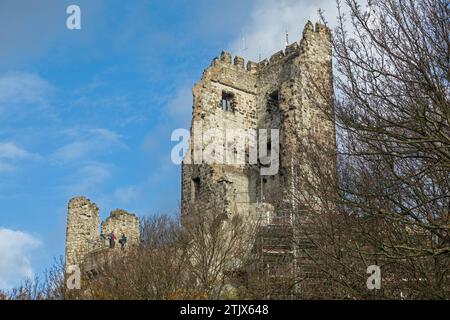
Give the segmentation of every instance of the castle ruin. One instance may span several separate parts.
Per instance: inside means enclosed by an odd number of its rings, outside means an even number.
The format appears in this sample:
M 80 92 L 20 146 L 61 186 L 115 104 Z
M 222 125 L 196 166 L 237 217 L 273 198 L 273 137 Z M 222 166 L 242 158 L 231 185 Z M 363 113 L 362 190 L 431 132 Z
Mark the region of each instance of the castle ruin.
M 205 70 L 201 79 L 193 88 L 193 100 L 190 148 L 182 164 L 181 218 L 184 220 L 219 203 L 225 216 L 237 214 L 263 220 L 261 250 L 265 252 L 263 264 L 268 267 L 275 257 L 281 255 L 291 260 L 296 254 L 291 245 L 294 236 L 293 196 L 302 183 L 296 174 L 297 165 L 307 167 L 311 165 L 303 161 L 306 151 L 302 150 L 303 145 L 314 145 L 318 148 L 336 150 L 334 120 L 323 116 L 323 110 L 333 111 L 331 32 L 325 25 L 318 23 L 314 25 L 308 21 L 304 29 L 301 41 L 290 44 L 283 50 L 260 62 L 248 61 L 246 65 L 243 58 L 224 52 Z M 99 208 L 87 198 L 79 197 L 71 200 L 68 207 L 66 250 L 66 265 L 88 264 L 96 252 L 107 250 L 107 245 L 99 233 Z M 229 154 L 217 153 L 219 157 L 217 163 L 197 162 L 198 155 L 206 150 L 211 141 L 206 141 L 203 132 L 213 128 L 225 150 L 229 143 L 235 147 L 243 143 L 246 147 L 244 163 L 231 164 L 224 160 Z M 139 219 L 134 215 L 122 210 L 115 210 L 101 225 L 101 234 L 106 235 L 114 231 L 119 238 L 123 232 L 127 236 L 129 245 L 140 243 Z M 270 159 L 270 163 L 260 157 L 256 163 L 249 162 L 253 145 L 250 137 L 245 130 L 253 130 L 260 135 L 262 130 L 267 130 L 268 136 L 263 147 L 269 151 L 265 157 Z M 327 166 L 331 176 L 336 170 L 334 160 L 321 164 Z M 226 137 L 231 128 L 245 134 L 231 137 Z M 264 169 L 273 165 L 276 161 L 276 171 L 266 174 Z M 277 142 L 271 133 L 273 129 L 278 130 Z M 272 244 L 265 247 L 264 240 Z M 259 140 L 258 152 L 262 148 Z M 278 155 L 276 159 L 272 157 L 274 153 Z
M 76 197 L 69 201 L 68 208 L 66 238 L 66 248 L 65 263 L 66 267 L 76 265 L 81 266 L 84 272 L 89 271 L 95 264 L 95 260 L 99 253 L 110 252 L 108 237 L 113 231 L 118 239 L 124 234 L 127 238 L 127 242 L 126 246 L 132 246 L 140 243 L 140 229 L 139 220 L 137 216 L 120 209 L 114 210 L 107 219 L 100 224 L 99 208 L 95 204 L 85 197 Z M 117 246 L 114 251 L 117 253 L 121 246 Z
M 324 111 L 333 113 L 332 59 L 331 32 L 324 24 L 308 22 L 304 28 L 301 41 L 287 45 L 285 49 L 258 63 L 250 61 L 245 65 L 244 59 L 238 56 L 233 59 L 230 53 L 222 52 L 204 72 L 202 78 L 193 88 L 193 105 L 190 147 L 182 165 L 182 219 L 189 219 L 189 215 L 205 213 L 211 204 L 220 203 L 225 215 L 239 214 L 246 217 L 255 217 L 263 223 L 261 248 L 265 253 L 263 263 L 268 270 L 271 262 L 280 255 L 290 261 L 300 260 L 291 245 L 294 235 L 293 197 L 302 184 L 296 173 L 298 165 L 307 170 L 311 164 L 304 161 L 307 155 L 304 146 L 335 151 L 336 147 L 334 119 L 324 117 Z M 200 154 L 210 151 L 211 138 L 203 133 L 211 129 L 215 130 L 216 137 L 225 150 L 230 147 L 236 152 L 236 145 L 245 144 L 245 162 L 230 164 L 226 158 L 230 154 L 213 151 L 219 157 L 215 163 L 204 161 Z M 263 143 L 259 140 L 258 151 L 262 148 L 270 150 L 266 155 L 275 152 L 280 156 L 269 163 L 260 158 L 256 163 L 249 162 L 254 144 L 246 133 L 249 129 L 258 132 L 259 137 L 265 129 L 268 137 Z M 317 165 L 324 165 L 332 176 L 336 169 L 334 159 L 329 159 Z M 273 165 L 276 161 L 276 173 L 265 174 L 263 169 Z M 279 139 L 274 141 L 270 129 L 278 129 Z M 243 134 L 229 137 L 232 129 Z M 271 244 L 264 246 L 264 241 Z M 313 197 L 306 201 L 314 201 Z
M 279 199 L 284 199 L 288 203 L 294 180 L 292 169 L 301 159 L 299 152 L 299 143 L 311 134 L 328 146 L 335 146 L 335 135 L 334 122 L 324 118 L 320 110 L 333 108 L 331 103 L 333 94 L 332 83 L 331 36 L 327 27 L 319 23 L 315 25 L 308 21 L 304 29 L 302 41 L 289 44 L 285 50 L 275 53 L 270 59 L 256 63 L 249 60 L 245 68 L 243 58 L 236 56 L 233 60 L 230 53 L 224 52 L 204 71 L 202 79 L 193 87 L 193 108 L 190 153 L 185 157 L 191 160 L 196 158 L 195 152 L 200 153 L 208 148 L 209 141 L 205 141 L 205 137 L 197 134 L 194 125 L 201 126 L 202 132 L 212 128 L 216 129 L 224 143 L 239 143 L 239 141 L 230 141 L 226 136 L 229 129 L 245 130 L 250 129 L 279 129 L 279 167 L 276 174 L 266 175 L 261 171 L 263 163 L 251 164 L 230 165 L 224 162 L 215 164 L 205 163 L 184 163 L 182 167 L 182 212 L 184 216 L 189 215 L 189 207 L 196 202 L 209 202 L 211 188 L 219 189 L 227 203 L 229 212 L 247 212 L 252 204 L 265 202 L 273 204 L 276 208 L 280 206 Z M 327 97 L 314 94 L 315 86 L 321 86 Z M 267 149 L 278 151 L 268 138 Z M 194 145 L 194 141 L 202 141 L 203 150 L 199 150 L 198 145 Z M 246 136 L 238 136 L 235 140 L 244 140 Z M 247 151 L 246 160 L 250 156 Z M 315 85 L 311 83 L 314 78 Z

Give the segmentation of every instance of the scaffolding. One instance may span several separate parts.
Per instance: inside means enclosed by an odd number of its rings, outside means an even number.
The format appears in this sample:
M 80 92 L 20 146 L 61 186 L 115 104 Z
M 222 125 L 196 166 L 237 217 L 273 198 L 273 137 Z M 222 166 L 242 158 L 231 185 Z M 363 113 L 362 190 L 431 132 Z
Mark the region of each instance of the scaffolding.
M 254 251 L 257 256 L 257 272 L 261 275 L 261 279 L 265 297 L 271 299 L 288 299 L 292 298 L 292 286 L 295 277 L 294 252 L 294 238 L 292 212 L 289 211 L 285 212 L 278 210 L 272 212 L 260 210 L 260 205 L 258 202 L 257 207 L 257 213 L 260 219 L 257 229 Z

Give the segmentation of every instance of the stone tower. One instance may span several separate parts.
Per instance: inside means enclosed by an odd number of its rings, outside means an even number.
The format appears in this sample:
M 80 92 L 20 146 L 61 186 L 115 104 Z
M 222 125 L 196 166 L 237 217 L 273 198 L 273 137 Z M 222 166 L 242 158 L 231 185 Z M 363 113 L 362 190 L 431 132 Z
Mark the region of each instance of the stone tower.
M 78 264 L 82 263 L 85 257 L 92 248 L 93 244 L 99 237 L 99 230 L 98 228 L 100 220 L 99 215 L 99 208 L 87 198 L 83 197 L 72 198 L 69 202 L 68 209 L 66 236 L 66 266 Z
M 84 271 L 94 268 L 100 254 L 117 252 L 117 250 L 109 250 L 108 235 L 114 232 L 118 240 L 124 234 L 127 238 L 126 248 L 140 243 L 140 231 L 139 218 L 135 215 L 120 209 L 114 210 L 106 220 L 101 223 L 101 235 L 100 232 L 100 224 L 99 209 L 96 204 L 84 197 L 76 197 L 69 201 L 68 209 L 66 239 L 66 254 L 65 263 L 66 267 L 73 265 L 78 265 L 82 266 Z M 120 244 L 115 247 L 120 250 Z
M 111 212 L 109 217 L 105 221 L 101 223 L 101 231 L 103 235 L 107 235 L 114 232 L 119 239 L 124 234 L 125 234 L 129 243 L 139 243 L 140 237 L 139 220 L 136 215 L 132 214 L 120 209 L 118 209 Z
M 205 70 L 201 79 L 193 88 L 193 110 L 191 132 L 190 149 L 182 165 L 182 217 L 188 216 L 194 204 L 210 204 L 212 197 L 219 198 L 227 213 L 236 213 L 247 214 L 263 203 L 273 207 L 276 213 L 289 205 L 289 196 L 299 184 L 295 182 L 295 166 L 303 163 L 301 145 L 308 144 L 308 137 L 315 137 L 314 141 L 335 149 L 335 132 L 333 120 L 323 117 L 323 110 L 332 111 L 333 90 L 332 85 L 331 34 L 327 27 L 319 23 L 314 26 L 309 20 L 304 29 L 301 41 L 290 44 L 285 49 L 258 63 L 248 61 L 246 66 L 242 57 L 232 58 L 231 54 L 224 52 Z M 267 166 L 267 159 L 263 160 L 260 152 L 258 161 L 250 162 L 252 151 L 256 149 L 250 132 L 256 131 L 261 138 L 261 129 L 266 129 L 268 138 L 262 141 L 258 139 L 258 151 L 263 147 L 279 154 L 275 172 L 267 174 L 262 170 Z M 212 130 L 214 136 L 219 138 L 219 144 L 232 149 L 241 143 L 246 145 L 245 161 L 231 164 L 225 159 L 230 154 L 208 150 L 211 143 L 210 134 L 204 135 L 206 130 Z M 205 161 L 204 156 L 205 152 L 215 155 L 217 162 Z M 270 133 L 270 129 L 278 129 L 279 137 L 279 144 Z M 234 129 L 238 134 L 230 138 L 229 129 Z M 274 166 L 274 158 L 269 163 Z

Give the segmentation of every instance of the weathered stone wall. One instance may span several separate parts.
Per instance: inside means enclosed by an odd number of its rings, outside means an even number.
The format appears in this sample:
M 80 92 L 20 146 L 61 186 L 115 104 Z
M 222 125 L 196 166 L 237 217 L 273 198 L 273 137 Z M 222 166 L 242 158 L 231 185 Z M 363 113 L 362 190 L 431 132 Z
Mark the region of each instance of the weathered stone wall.
M 133 245 L 134 244 L 138 244 L 140 240 L 139 220 L 137 216 L 120 209 L 118 209 L 111 212 L 110 216 L 101 224 L 101 230 L 103 235 L 107 236 L 113 232 L 119 240 L 123 234 L 127 236 L 127 244 Z
M 77 265 L 92 264 L 92 257 L 108 249 L 108 235 L 113 231 L 117 238 L 117 249 L 121 250 L 118 241 L 124 233 L 127 238 L 126 248 L 140 243 L 140 229 L 139 220 L 137 216 L 120 209 L 113 211 L 110 215 L 101 225 L 101 232 L 105 238 L 100 237 L 100 225 L 99 208 L 95 204 L 85 197 L 78 197 L 70 200 L 68 207 L 67 229 L 66 236 L 66 258 L 65 262 L 66 266 Z
M 199 135 L 193 124 L 199 124 L 203 132 L 214 127 L 220 135 L 225 136 L 227 129 L 280 129 L 280 167 L 277 175 L 260 176 L 259 165 L 196 164 L 184 163 L 182 167 L 182 215 L 189 214 L 189 208 L 195 203 L 211 203 L 211 197 L 219 198 L 230 207 L 227 211 L 247 214 L 253 204 L 265 202 L 273 204 L 276 211 L 280 206 L 280 200 L 290 201 L 287 195 L 292 193 L 295 166 L 302 162 L 303 155 L 300 150 L 303 144 L 314 144 L 318 141 L 335 148 L 334 123 L 332 119 L 328 119 L 323 116 L 323 110 L 332 108 L 332 75 L 330 31 L 324 25 L 308 22 L 305 27 L 301 41 L 290 45 L 283 51 L 275 53 L 270 59 L 256 63 L 249 61 L 246 68 L 243 58 L 237 57 L 233 60 L 231 54 L 224 52 L 204 71 L 202 78 L 193 89 L 194 102 L 192 119 L 190 160 L 194 161 L 194 143 Z M 223 93 L 234 96 L 234 112 L 223 111 L 221 105 Z M 227 185 L 226 192 L 221 186 L 225 181 Z M 203 143 L 203 150 L 209 147 L 207 143 Z M 308 141 L 310 136 L 314 136 L 314 141 Z M 223 145 L 227 141 L 223 137 Z
M 82 263 L 86 255 L 92 248 L 99 235 L 99 208 L 87 198 L 83 197 L 78 197 L 70 200 L 68 207 L 67 225 L 66 234 L 66 266 Z
M 191 156 L 194 161 L 194 142 L 197 136 L 205 147 L 201 152 L 206 150 L 209 144 L 197 133 L 196 129 L 202 130 L 203 134 L 212 129 L 217 131 L 211 136 L 222 140 L 222 145 L 224 150 L 226 142 L 226 129 L 257 129 L 256 100 L 256 63 L 249 62 L 245 68 L 243 58 L 236 57 L 233 62 L 230 53 L 222 52 L 220 57 L 214 59 L 211 65 L 203 74 L 202 80 L 193 88 L 194 101 L 192 122 L 197 124 L 197 128 L 191 127 Z M 225 209 L 228 213 L 238 211 L 247 210 L 248 204 L 255 201 L 255 194 L 248 191 L 255 190 L 254 182 L 250 178 L 250 169 L 248 165 L 233 165 L 219 164 L 225 162 L 227 154 L 222 153 L 218 164 L 183 165 L 182 174 L 182 211 L 187 214 L 189 205 L 195 202 L 210 203 L 209 197 L 213 194 L 224 197 L 222 202 L 228 204 Z M 233 95 L 233 112 L 223 111 L 221 104 L 223 94 Z M 227 196 L 223 193 L 226 188 Z

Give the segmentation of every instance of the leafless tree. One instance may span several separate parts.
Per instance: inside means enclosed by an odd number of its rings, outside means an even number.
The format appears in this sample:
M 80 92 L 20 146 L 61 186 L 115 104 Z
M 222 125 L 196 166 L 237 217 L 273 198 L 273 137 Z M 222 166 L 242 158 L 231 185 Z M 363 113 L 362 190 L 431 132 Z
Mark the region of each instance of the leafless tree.
M 370 16 L 357 0 L 347 0 L 343 6 L 338 0 L 338 25 L 333 34 L 333 43 L 335 67 L 334 87 L 335 91 L 334 112 L 323 110 L 331 121 L 335 121 L 337 133 L 337 171 L 335 176 L 324 169 L 331 161 L 332 150 L 316 143 L 317 148 L 309 148 L 309 153 L 302 152 L 306 165 L 298 168 L 298 192 L 295 196 L 297 205 L 298 234 L 307 237 L 313 248 L 299 250 L 314 262 L 315 270 L 329 283 L 314 294 L 319 297 L 354 298 L 396 298 L 441 299 L 450 297 L 450 107 L 449 103 L 450 13 L 448 1 L 442 0 L 409 1 L 405 0 L 370 1 L 375 15 Z M 370 291 L 366 287 L 366 267 L 374 263 L 382 268 L 382 289 Z M 316 95 L 325 92 L 319 79 L 310 79 L 317 86 Z
M 55 260 L 52 266 L 44 272 L 42 276 L 36 276 L 33 278 L 25 279 L 19 286 L 3 292 L 0 289 L 0 300 L 59 300 L 64 299 L 65 294 L 64 283 L 64 262 L 62 258 Z
M 201 292 L 205 292 L 209 299 L 230 298 L 236 298 L 240 295 L 239 288 L 239 274 L 246 273 L 253 259 L 252 248 L 254 243 L 257 221 L 254 216 L 237 211 L 232 204 L 222 198 L 223 193 L 211 188 L 207 201 L 200 201 L 192 205 L 189 211 L 189 216 L 183 219 L 183 233 L 185 250 L 189 252 L 189 270 L 195 277 Z
M 146 300 L 177 299 L 193 299 L 202 297 L 196 290 L 195 283 L 185 269 L 188 262 L 187 252 L 181 247 L 181 229 L 177 218 L 164 215 L 143 219 L 141 225 L 141 236 L 142 240 L 139 245 L 127 247 L 124 251 L 118 250 L 105 250 L 104 255 L 89 277 L 84 277 L 84 285 L 76 298 L 83 299 L 104 299 L 108 300 L 119 299 L 142 299 Z

